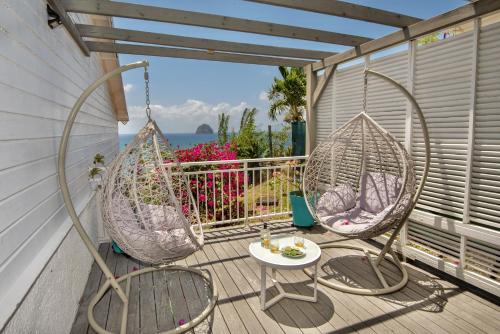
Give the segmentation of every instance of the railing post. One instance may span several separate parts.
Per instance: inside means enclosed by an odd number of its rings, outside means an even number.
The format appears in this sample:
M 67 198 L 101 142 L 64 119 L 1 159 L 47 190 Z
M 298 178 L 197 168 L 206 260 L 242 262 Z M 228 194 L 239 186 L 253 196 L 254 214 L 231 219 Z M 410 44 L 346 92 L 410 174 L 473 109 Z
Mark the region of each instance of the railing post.
M 244 164 L 243 168 L 244 170 L 244 216 L 245 226 L 248 226 L 248 162 L 245 161 Z

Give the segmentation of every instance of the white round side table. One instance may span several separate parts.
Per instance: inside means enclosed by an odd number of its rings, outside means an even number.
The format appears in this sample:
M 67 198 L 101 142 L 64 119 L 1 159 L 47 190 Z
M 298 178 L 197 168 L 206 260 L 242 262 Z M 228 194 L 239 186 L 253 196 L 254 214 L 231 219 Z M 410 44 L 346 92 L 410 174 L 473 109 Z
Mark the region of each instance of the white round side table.
M 317 302 L 317 265 L 321 256 L 321 249 L 317 244 L 304 238 L 304 244 L 305 256 L 298 258 L 289 258 L 277 253 L 273 253 L 268 249 L 261 246 L 260 240 L 250 243 L 249 248 L 249 254 L 261 265 L 261 310 L 265 310 L 279 301 L 284 298 L 313 302 Z M 314 292 L 313 296 L 306 296 L 295 294 L 285 292 L 281 285 L 276 279 L 276 269 L 285 270 L 303 269 L 314 265 Z M 267 267 L 272 268 L 272 283 L 278 289 L 279 294 L 266 303 L 266 275 Z M 280 249 L 289 246 L 294 246 L 294 236 L 273 236 L 272 238 L 278 238 Z

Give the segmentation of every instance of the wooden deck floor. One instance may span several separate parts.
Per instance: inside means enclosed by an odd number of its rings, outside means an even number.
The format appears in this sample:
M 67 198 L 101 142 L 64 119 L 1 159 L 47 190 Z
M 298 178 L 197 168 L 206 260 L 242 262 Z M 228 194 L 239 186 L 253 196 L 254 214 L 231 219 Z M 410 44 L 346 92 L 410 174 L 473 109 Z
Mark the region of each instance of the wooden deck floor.
M 206 233 L 206 243 L 203 249 L 179 264 L 209 269 L 219 290 L 219 301 L 210 320 L 199 325 L 196 333 L 293 333 L 500 333 L 500 306 L 471 292 L 415 267 L 409 265 L 410 282 L 403 290 L 390 295 L 375 297 L 358 296 L 332 290 L 319 285 L 319 301 L 315 303 L 284 300 L 262 313 L 259 302 L 260 274 L 258 265 L 248 254 L 248 244 L 259 236 L 258 228 L 242 229 Z M 152 333 L 173 328 L 175 324 L 198 314 L 205 306 L 204 289 L 202 282 L 192 275 L 180 273 L 169 274 L 154 274 L 144 275 L 133 281 L 131 292 L 131 303 L 129 311 L 128 333 Z M 330 249 L 323 252 L 320 275 L 334 277 L 352 285 L 377 286 L 373 274 L 362 255 Z M 103 281 L 101 272 L 94 263 L 71 333 L 94 333 L 88 324 L 86 315 L 88 302 Z M 105 325 L 109 331 L 118 332 L 120 324 L 121 306 L 116 295 L 107 293 L 97 306 L 95 314 L 98 322 Z M 312 295 L 312 281 L 301 271 L 279 271 L 278 277 L 287 291 Z M 113 253 L 107 243 L 100 246 L 101 253 L 117 276 L 142 266 L 133 260 Z M 302 234 L 319 244 L 340 239 L 334 235 L 319 228 L 304 231 L 291 228 L 289 224 L 279 224 L 273 229 L 273 233 L 285 233 Z M 398 277 L 397 270 L 388 263 L 382 272 L 392 281 Z M 273 287 L 268 294 L 269 299 L 275 294 Z

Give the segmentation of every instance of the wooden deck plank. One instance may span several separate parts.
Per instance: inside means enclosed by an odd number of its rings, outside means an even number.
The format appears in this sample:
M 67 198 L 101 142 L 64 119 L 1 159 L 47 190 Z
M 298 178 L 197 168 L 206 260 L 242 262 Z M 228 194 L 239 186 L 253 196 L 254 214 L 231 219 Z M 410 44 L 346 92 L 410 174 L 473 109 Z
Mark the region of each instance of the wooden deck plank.
M 199 251 L 194 254 L 196 258 L 199 263 L 205 263 L 207 268 L 209 269 L 212 276 L 212 278 L 218 289 L 219 295 L 219 300 L 218 304 L 222 315 L 230 333 L 248 333 L 233 304 L 229 302 L 221 303 L 220 301 L 229 298 L 224 287 L 219 280 L 218 276 L 215 273 L 214 267 L 210 264 L 210 261 L 204 251 Z
M 95 261 L 94 261 L 92 265 L 85 289 L 81 298 L 78 310 L 71 330 L 71 334 L 75 334 L 86 333 L 89 327 L 87 312 L 88 306 L 92 297 L 97 293 L 101 279 L 103 274 L 101 270 Z M 107 243 L 99 245 L 98 251 L 100 255 L 105 259 L 110 248 L 110 244 Z
M 179 263 L 209 270 L 220 293 L 219 301 L 210 319 L 196 327 L 193 333 L 210 333 L 210 323 L 215 334 L 274 333 L 378 333 L 490 333 L 497 332 L 500 325 L 499 306 L 489 300 L 485 300 L 463 287 L 408 264 L 410 283 L 401 291 L 385 296 L 359 296 L 340 292 L 319 285 L 318 303 L 310 303 L 285 299 L 264 312 L 260 311 L 260 266 L 248 255 L 248 244 L 259 237 L 259 227 L 225 230 L 206 232 L 206 245 L 202 251 L 197 252 Z M 129 333 L 156 333 L 158 325 L 160 330 L 172 328 L 182 319 L 188 320 L 201 312 L 209 298 L 204 282 L 195 275 L 188 273 L 174 273 L 175 279 L 162 276 L 162 271 L 132 280 L 127 328 Z M 325 251 L 320 264 L 333 263 L 337 271 L 360 284 L 376 286 L 378 281 L 360 255 L 347 261 L 338 257 L 352 254 L 351 250 L 329 249 Z M 94 332 L 89 328 L 86 316 L 88 303 L 103 281 L 103 275 L 94 263 L 71 332 L 75 333 Z M 107 329 L 116 332 L 121 320 L 121 303 L 115 294 L 108 293 L 98 304 L 95 312 L 98 323 L 106 325 Z M 278 279 L 287 291 L 307 295 L 312 294 L 312 280 L 301 270 L 278 271 Z M 103 244 L 99 249 L 116 276 L 120 276 L 140 267 L 135 261 L 112 253 L 108 244 Z M 294 229 L 287 223 L 273 225 L 273 232 L 296 233 L 319 243 L 330 242 L 341 238 L 316 227 L 307 231 Z M 389 283 L 393 283 L 400 275 L 395 267 L 384 262 L 382 270 Z M 270 285 L 268 279 L 268 294 L 273 297 L 277 292 Z M 375 249 L 374 245 L 363 243 L 366 247 Z M 177 295 L 171 297 L 170 290 L 175 291 Z M 170 304 L 175 305 L 175 309 L 169 309 Z
M 207 333 L 220 333 L 225 334 L 230 332 L 222 316 L 219 305 L 216 305 L 211 315 L 205 320 L 206 324 L 201 325 L 207 327 Z M 212 295 L 205 282 L 198 280 L 194 280 L 195 284 L 198 294 L 199 298 L 203 301 L 203 305 L 207 305 L 211 302 Z M 209 270 L 203 265 L 199 265 L 194 254 L 187 257 L 185 261 L 187 265 L 193 267 L 197 267 L 201 270 Z
M 139 287 L 140 291 L 139 296 L 140 318 L 140 328 L 141 334 L 145 334 L 156 333 L 157 331 L 156 307 L 155 300 L 155 294 L 153 282 L 153 276 L 151 272 L 139 275 Z M 141 269 L 147 267 L 141 263 Z
M 129 305 L 127 327 L 127 333 L 140 333 L 140 296 L 139 297 L 140 291 L 139 287 L 140 285 L 140 277 L 134 277 L 131 281 L 131 288 L 129 296 Z M 128 272 L 136 271 L 140 269 L 140 264 L 134 259 L 128 257 L 127 262 Z
M 221 283 L 222 283 L 227 294 L 226 301 L 231 301 L 244 324 L 249 333 L 265 333 L 264 329 L 253 312 L 245 299 L 239 298 L 240 294 L 239 290 L 222 263 L 217 261 L 218 259 L 216 252 L 213 248 L 213 245 L 209 244 L 204 247 L 204 251 L 209 260 L 216 261 L 212 266 Z
M 107 320 L 112 292 L 109 289 L 102 298 L 97 304 L 94 309 L 94 317 L 96 321 L 100 326 L 105 327 Z M 106 264 L 114 275 L 117 260 L 120 256 L 113 252 L 110 246 L 105 259 Z M 106 281 L 105 275 L 102 275 L 100 280 L 99 287 Z M 87 333 L 92 334 L 97 333 L 89 326 Z
M 225 334 L 230 333 L 222 315 L 219 305 L 216 305 L 213 313 L 209 319 L 212 333 L 218 333 Z M 197 267 L 202 270 L 208 270 L 207 266 L 203 264 L 199 264 L 194 254 L 186 258 L 186 263 L 190 266 Z M 207 301 L 211 297 L 204 285 L 197 285 L 198 293 L 199 295 L 204 297 Z M 216 286 L 217 290 L 219 288 Z
M 165 331 L 176 327 L 171 303 L 170 302 L 170 297 L 168 283 L 168 276 L 167 272 L 163 271 L 154 271 L 153 274 L 153 282 L 155 289 L 155 304 L 158 329 L 158 331 Z
M 106 330 L 118 333 L 121 327 L 123 304 L 117 293 L 112 292 L 111 297 L 108 317 L 106 324 Z M 115 270 L 115 278 L 119 278 L 120 276 L 125 275 L 128 271 L 128 259 L 124 256 L 117 256 Z M 124 292 L 126 288 L 126 283 L 124 282 L 120 284 Z

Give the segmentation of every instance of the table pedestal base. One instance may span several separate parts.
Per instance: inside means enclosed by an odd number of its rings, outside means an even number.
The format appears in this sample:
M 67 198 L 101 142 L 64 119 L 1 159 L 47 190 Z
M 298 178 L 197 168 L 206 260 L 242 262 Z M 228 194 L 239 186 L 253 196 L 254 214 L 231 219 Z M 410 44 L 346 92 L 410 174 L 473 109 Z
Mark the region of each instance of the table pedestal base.
M 266 302 L 266 272 L 267 266 L 261 264 L 261 293 L 260 297 L 261 301 L 261 310 L 265 310 L 285 298 L 311 302 L 317 302 L 317 262 L 314 266 L 314 273 L 313 277 L 314 281 L 313 296 L 306 296 L 285 292 L 283 288 L 276 278 L 276 273 L 277 269 L 272 268 L 272 281 L 273 285 L 278 289 L 279 294 Z

